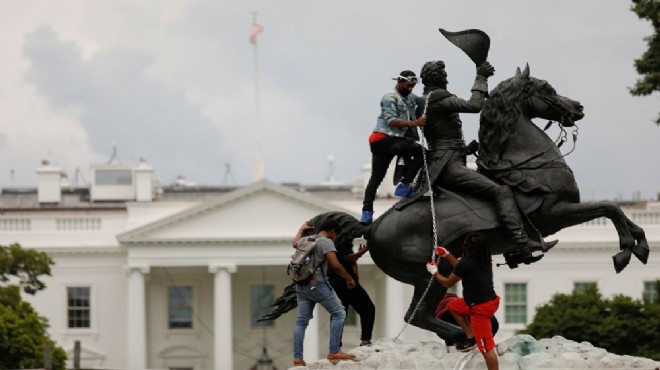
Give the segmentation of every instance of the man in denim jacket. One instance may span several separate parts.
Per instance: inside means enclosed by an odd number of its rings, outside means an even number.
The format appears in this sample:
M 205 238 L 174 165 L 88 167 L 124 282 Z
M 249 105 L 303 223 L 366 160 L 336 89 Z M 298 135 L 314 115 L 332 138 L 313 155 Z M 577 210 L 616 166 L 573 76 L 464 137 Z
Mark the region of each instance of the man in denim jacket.
M 397 82 L 394 90 L 385 94 L 381 100 L 381 113 L 377 120 L 377 124 L 369 138 L 370 148 L 372 155 L 372 166 L 370 179 L 365 190 L 362 212 L 361 222 L 368 224 L 372 222 L 373 216 L 373 203 L 375 199 L 377 190 L 384 178 L 392 159 L 396 156 L 413 157 L 395 191 L 394 196 L 407 197 L 413 194 L 411 184 L 423 163 L 422 146 L 416 142 L 417 136 L 415 127 L 425 125 L 425 118 L 416 119 L 415 108 L 422 98 L 411 93 L 417 82 L 417 78 L 414 72 L 405 69 L 398 77 L 394 78 Z

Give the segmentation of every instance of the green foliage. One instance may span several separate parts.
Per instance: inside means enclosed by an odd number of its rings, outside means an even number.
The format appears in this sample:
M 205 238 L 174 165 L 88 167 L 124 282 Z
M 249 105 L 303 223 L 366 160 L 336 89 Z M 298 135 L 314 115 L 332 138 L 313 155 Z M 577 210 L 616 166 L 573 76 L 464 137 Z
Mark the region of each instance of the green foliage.
M 0 369 L 44 368 L 44 343 L 50 343 L 53 355 L 52 363 L 55 370 L 65 370 L 66 354 L 62 348 L 55 346 L 54 342 L 49 338 L 46 330 L 48 326 L 47 320 L 36 312 L 29 303 L 19 299 L 17 286 L 0 287 L 0 297 L 18 297 L 12 304 L 3 304 L 10 301 L 6 299 L 0 306 L 0 353 L 4 354 L 0 358 Z
M 52 361 L 53 369 L 62 370 L 66 369 L 66 353 L 61 347 L 57 347 L 47 333 L 48 323 L 46 318 L 39 315 L 29 303 L 22 300 L 20 294 L 20 285 L 26 293 L 33 294 L 45 288 L 45 284 L 38 278 L 43 275 L 50 275 L 50 265 L 54 263 L 46 253 L 24 249 L 19 245 L 15 244 L 8 247 L 0 246 L 0 280 L 5 286 L 0 286 L 0 355 L 0 369 L 44 368 L 44 343 L 50 343 L 52 350 Z M 19 279 L 19 285 L 5 284 L 11 282 L 13 276 Z
M 11 276 L 18 277 L 25 293 L 34 294 L 38 291 L 44 289 L 46 285 L 38 278 L 43 275 L 51 275 L 50 267 L 54 262 L 47 253 L 29 249 L 25 249 L 17 244 L 13 244 L 7 247 L 5 246 L 0 246 L 0 282 L 5 283 L 9 281 Z
M 650 21 L 654 30 L 654 34 L 645 38 L 648 44 L 648 48 L 641 58 L 635 60 L 635 68 L 642 78 L 638 79 L 634 87 L 630 89 L 631 94 L 636 96 L 645 95 L 650 95 L 651 93 L 660 91 L 660 1 L 656 0 L 632 0 L 633 4 L 631 10 L 637 14 L 640 19 L 645 19 Z M 660 116 L 656 119 L 656 123 L 660 125 Z
M 548 338 L 558 335 L 577 342 L 587 341 L 597 347 L 601 347 L 615 354 L 638 356 L 660 360 L 660 304 L 644 302 L 620 295 L 615 296 L 610 299 L 604 299 L 595 287 L 589 287 L 583 291 L 570 294 L 555 294 L 549 303 L 538 307 L 534 320 L 520 333 L 529 334 L 537 338 Z

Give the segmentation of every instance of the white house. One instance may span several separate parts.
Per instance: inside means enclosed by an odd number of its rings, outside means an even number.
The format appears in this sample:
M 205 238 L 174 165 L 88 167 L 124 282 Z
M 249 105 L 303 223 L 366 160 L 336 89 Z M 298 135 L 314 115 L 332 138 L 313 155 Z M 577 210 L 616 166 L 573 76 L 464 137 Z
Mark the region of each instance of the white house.
M 51 336 L 72 356 L 75 340 L 82 343 L 82 366 L 121 369 L 251 369 L 265 354 L 279 370 L 290 367 L 292 359 L 292 333 L 296 310 L 264 325 L 255 320 L 271 310 L 268 306 L 290 282 L 284 270 L 291 254 L 291 239 L 302 222 L 326 211 L 343 210 L 358 217 L 362 196 L 343 185 L 279 185 L 264 180 L 245 187 L 154 186 L 151 169 L 147 164 L 131 165 L 115 163 L 94 166 L 90 188 L 72 188 L 60 185 L 60 170 L 46 163 L 37 169 L 37 187 L 3 189 L 0 198 L 0 244 L 20 243 L 24 247 L 47 251 L 56 262 L 47 289 L 34 296 L 25 296 L 41 314 L 49 319 Z M 644 228 L 652 250 L 647 266 L 635 260 L 620 274 L 615 274 L 610 257 L 618 251 L 618 235 L 608 220 L 600 219 L 557 233 L 561 243 L 536 264 L 515 269 L 500 267 L 495 270 L 495 286 L 503 301 L 497 315 L 502 327 L 497 339 L 504 339 L 533 319 L 535 307 L 549 300 L 555 292 L 569 292 L 586 284 L 596 284 L 605 296 L 620 293 L 639 298 L 652 292 L 656 279 L 660 279 L 660 203 L 646 203 L 624 210 L 633 221 Z M 413 290 L 384 275 L 367 255 L 360 260 L 361 281 L 377 306 L 375 338 L 396 337 L 404 327 L 403 317 Z M 323 358 L 327 351 L 329 317 L 324 310 L 318 310 L 306 336 L 305 359 Z M 350 314 L 343 340 L 346 351 L 359 343 L 359 322 Z M 433 333 L 407 326 L 400 337 L 421 340 L 439 340 Z M 376 203 L 377 216 L 395 202 L 383 196 Z

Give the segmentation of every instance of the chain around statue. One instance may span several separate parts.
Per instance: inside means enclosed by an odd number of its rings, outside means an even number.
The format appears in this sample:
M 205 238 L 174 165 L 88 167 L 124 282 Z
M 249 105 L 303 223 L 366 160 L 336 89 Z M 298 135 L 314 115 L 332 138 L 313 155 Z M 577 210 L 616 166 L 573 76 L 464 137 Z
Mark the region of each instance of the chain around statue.
M 427 185 L 430 192 L 430 203 L 432 219 L 433 238 L 434 244 L 432 247 L 432 251 L 431 260 L 434 261 L 436 257 L 435 248 L 438 242 L 437 237 L 437 226 L 434 202 L 434 198 L 428 164 L 425 147 L 426 142 L 423 129 L 420 125 L 420 129 L 422 133 L 421 137 L 422 143 L 422 149 L 424 169 L 426 175 Z M 396 341 L 410 324 L 418 310 L 421 303 L 424 299 L 430 288 L 434 280 L 433 276 L 431 276 L 425 290 L 411 314 L 400 331 L 394 339 Z M 426 114 L 429 100 L 433 91 L 431 91 L 428 95 L 426 99 L 423 112 L 422 117 L 426 117 Z

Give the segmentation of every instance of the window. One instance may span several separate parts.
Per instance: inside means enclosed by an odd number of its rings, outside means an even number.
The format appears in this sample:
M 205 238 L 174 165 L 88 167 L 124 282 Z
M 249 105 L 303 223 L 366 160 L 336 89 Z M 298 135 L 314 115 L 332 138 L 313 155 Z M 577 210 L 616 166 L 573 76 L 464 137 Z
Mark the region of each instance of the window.
M 67 287 L 67 306 L 68 328 L 91 328 L 91 318 L 90 287 Z
M 132 171 L 129 169 L 113 169 L 99 170 L 101 169 L 95 171 L 95 181 L 96 185 L 132 185 Z
M 650 303 L 655 303 L 659 302 L 659 294 L 658 296 L 659 284 L 658 286 L 659 281 L 644 281 L 643 301 Z
M 505 285 L 505 323 L 512 324 L 519 324 L 517 323 L 526 324 L 527 322 L 527 283 L 510 283 Z
M 169 329 L 191 329 L 193 325 L 192 317 L 193 319 L 192 304 L 193 290 L 191 286 L 182 286 L 178 287 L 169 287 L 168 292 L 168 325 Z
M 597 283 L 595 282 L 574 282 L 574 287 L 573 291 L 576 293 L 580 293 L 585 291 L 589 288 L 597 288 Z
M 265 315 L 271 312 L 272 307 L 270 306 L 274 300 L 274 285 L 251 285 L 251 323 L 252 327 L 270 327 L 274 326 L 274 320 L 262 321 L 260 322 L 256 321 L 260 319 Z

